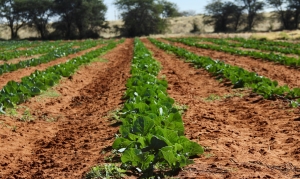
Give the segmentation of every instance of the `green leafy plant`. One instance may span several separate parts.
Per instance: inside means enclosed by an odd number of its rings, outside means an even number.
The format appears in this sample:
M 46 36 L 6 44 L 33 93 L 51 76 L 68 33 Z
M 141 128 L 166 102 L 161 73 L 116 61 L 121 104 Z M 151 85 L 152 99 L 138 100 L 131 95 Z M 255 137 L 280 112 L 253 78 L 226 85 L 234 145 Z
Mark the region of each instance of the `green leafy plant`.
M 25 111 L 23 113 L 21 118 L 20 119 L 20 120 L 25 122 L 29 122 L 34 120 L 34 118 L 31 113 L 29 109 L 25 109 Z
M 247 44 L 247 43 L 242 45 L 237 43 L 233 43 L 231 44 L 226 41 L 217 39 L 204 39 L 202 40 L 212 42 L 217 44 L 219 45 L 208 44 L 198 43 L 200 39 L 190 38 L 179 38 L 181 39 L 168 38 L 167 40 L 178 42 L 191 46 L 194 46 L 198 48 L 201 48 L 214 50 L 242 56 L 247 56 L 254 57 L 259 59 L 263 59 L 290 66 L 300 66 L 300 60 L 297 58 L 282 55 L 273 53 L 272 51 L 269 53 L 260 52 L 256 51 L 246 51 L 231 47 L 229 46 L 248 48 L 257 48 L 262 50 L 266 50 L 267 49 L 271 50 L 271 48 L 275 49 L 275 47 L 263 47 L 260 43 L 254 44 L 256 45 Z M 279 51 L 283 53 L 290 53 L 291 49 L 280 48 L 276 48 L 276 51 Z M 299 54 L 300 54 L 300 52 L 297 48 L 297 50 L 292 50 L 292 52 Z
M 151 38 L 150 39 L 151 42 L 160 48 L 167 51 L 173 51 L 177 56 L 185 58 L 185 62 L 193 63 L 196 68 L 203 68 L 217 77 L 217 79 L 221 78 L 225 78 L 230 80 L 232 84 L 234 89 L 241 88 L 250 88 L 256 93 L 261 95 L 265 98 L 270 99 L 274 99 L 279 97 L 291 100 L 297 99 L 295 100 L 298 104 L 300 101 L 300 88 L 289 89 L 287 85 L 282 86 L 278 86 L 278 81 L 273 81 L 268 78 L 259 75 L 253 72 L 250 72 L 242 68 L 236 66 L 232 66 L 223 62 L 216 60 L 211 59 L 210 57 L 204 56 L 199 56 L 182 48 L 180 48 L 167 44 L 161 42 Z M 185 39 L 178 40 L 174 39 L 170 39 L 170 40 L 182 42 L 188 45 L 194 46 L 196 44 Z
M 120 118 L 122 122 L 120 129 L 120 136 L 114 141 L 113 146 L 121 155 L 121 161 L 123 165 L 130 166 L 137 171 L 142 173 L 145 177 L 153 176 L 153 172 L 161 168 L 175 170 L 194 162 L 188 158 L 203 153 L 203 148 L 197 143 L 191 141 L 184 136 L 184 128 L 182 119 L 178 110 L 174 106 L 174 100 L 167 96 L 167 81 L 156 78 L 160 70 L 160 64 L 152 58 L 151 54 L 138 39 L 135 39 L 134 57 L 131 72 L 132 76 L 126 83 L 127 90 L 125 94 L 126 101 L 123 108 L 120 113 Z M 160 168 L 154 168 L 159 165 Z
M 29 76 L 23 77 L 20 83 L 13 81 L 9 81 L 3 88 L 0 92 L 0 104 L 2 111 L 8 108 L 13 108 L 15 104 L 20 104 L 24 102 L 29 98 L 40 94 L 44 91 L 53 86 L 63 77 L 68 77 L 72 75 L 81 65 L 86 64 L 90 62 L 90 60 L 115 47 L 119 43 L 124 42 L 124 39 L 117 42 L 113 41 L 107 45 L 103 47 L 90 52 L 82 56 L 74 58 L 70 60 L 65 63 L 57 65 L 50 67 L 43 71 L 36 71 Z
M 36 66 L 41 64 L 43 63 L 47 63 L 56 59 L 62 57 L 90 48 L 95 46 L 101 44 L 112 42 L 113 41 L 98 41 L 86 40 L 86 41 L 74 43 L 67 43 L 62 46 L 53 49 L 49 52 L 49 48 L 44 49 L 48 51 L 48 53 L 38 58 L 33 58 L 29 60 L 21 61 L 15 64 L 10 64 L 6 63 L 2 65 L 0 65 L 0 75 L 4 73 L 15 71 L 19 69 L 28 67 L 32 66 Z M 75 48 L 77 49 L 72 48 L 75 44 L 80 45 L 80 48 Z

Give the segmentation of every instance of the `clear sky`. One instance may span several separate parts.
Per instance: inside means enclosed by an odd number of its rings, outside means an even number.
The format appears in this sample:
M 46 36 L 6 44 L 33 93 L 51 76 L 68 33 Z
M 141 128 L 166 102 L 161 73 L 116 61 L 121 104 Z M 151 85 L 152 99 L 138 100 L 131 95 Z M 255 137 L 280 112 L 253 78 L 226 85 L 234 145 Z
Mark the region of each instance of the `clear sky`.
M 204 13 L 204 7 L 212 0 L 169 0 L 169 2 L 172 2 L 178 5 L 180 11 L 191 10 L 192 10 L 196 11 L 197 15 L 199 13 Z M 117 15 L 118 17 L 118 12 L 114 5 L 113 4 L 114 0 L 104 0 L 104 2 L 107 6 L 108 8 L 106 16 L 107 21 L 108 20 L 116 20 Z

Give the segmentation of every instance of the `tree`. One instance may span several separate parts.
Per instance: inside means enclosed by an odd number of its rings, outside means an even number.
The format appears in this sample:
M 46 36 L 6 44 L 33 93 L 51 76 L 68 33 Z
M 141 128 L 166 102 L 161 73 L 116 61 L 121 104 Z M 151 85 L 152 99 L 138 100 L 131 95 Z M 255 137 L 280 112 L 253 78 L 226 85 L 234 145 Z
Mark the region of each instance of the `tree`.
M 0 0 L 0 17 L 4 19 L 5 25 L 9 27 L 11 32 L 11 39 L 17 39 L 18 37 L 18 33 L 19 29 L 26 25 L 26 22 L 24 6 L 23 5 L 24 1 L 20 0 Z
M 42 39 L 46 39 L 49 32 L 48 31 L 47 26 L 49 22 L 49 20 L 53 15 L 52 6 L 53 8 L 53 0 L 37 0 L 39 1 L 33 0 L 26 0 L 23 6 L 25 9 L 26 13 L 26 17 L 28 21 L 28 25 L 31 27 L 35 28 L 40 35 Z
M 186 17 L 191 16 L 195 16 L 197 14 L 195 10 L 186 10 L 188 11 L 184 11 L 180 12 L 181 16 L 185 16 Z
M 103 26 L 105 18 L 105 14 L 107 10 L 107 8 L 103 2 L 103 0 L 54 0 L 54 5 L 53 10 L 55 14 L 59 16 L 59 21 L 54 24 L 54 28 L 55 27 L 57 31 L 61 32 L 64 38 L 68 39 L 75 38 L 84 38 L 92 36 L 97 35 L 95 31 L 97 27 Z
M 205 17 L 204 23 L 209 24 L 213 24 L 216 32 L 227 32 L 230 25 L 234 30 L 237 30 L 240 20 L 242 14 L 243 8 L 236 5 L 232 2 L 228 1 L 227 2 L 223 2 L 220 0 L 213 0 L 211 3 L 204 7 L 207 14 Z
M 268 3 L 270 7 L 274 8 L 276 13 L 275 17 L 278 17 L 283 25 L 283 28 L 286 29 L 293 29 L 291 20 L 292 22 L 292 12 L 289 10 L 287 10 L 287 1 L 285 0 L 267 0 L 267 4 Z
M 236 0 L 237 2 L 242 4 L 242 5 L 246 11 L 247 15 L 247 25 L 246 30 L 252 30 L 252 29 L 257 23 L 263 19 L 263 16 L 258 13 L 264 10 L 265 3 L 261 1 L 257 0 Z
M 162 10 L 163 8 L 162 17 L 166 18 L 167 17 L 176 17 L 181 16 L 181 13 L 179 12 L 177 4 L 172 3 L 165 0 L 161 0 L 158 2 L 162 7 L 161 6 Z
M 287 0 L 288 6 L 288 11 L 290 11 L 292 15 L 292 19 L 293 29 L 297 29 L 299 24 L 300 7 L 300 0 Z
M 129 37 L 140 36 L 154 34 L 163 33 L 167 27 L 167 22 L 165 18 L 174 15 L 174 4 L 167 2 L 169 1 L 153 0 L 115 0 L 114 3 L 121 12 L 121 15 L 124 22 L 124 25 L 122 30 L 122 34 Z

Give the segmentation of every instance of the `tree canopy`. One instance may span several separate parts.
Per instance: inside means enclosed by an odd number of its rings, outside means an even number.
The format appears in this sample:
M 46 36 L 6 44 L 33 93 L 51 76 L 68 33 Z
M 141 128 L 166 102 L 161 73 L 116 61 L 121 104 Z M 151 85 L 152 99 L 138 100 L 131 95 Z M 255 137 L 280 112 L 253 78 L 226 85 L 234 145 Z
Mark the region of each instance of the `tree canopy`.
M 24 0 L 0 0 L 0 18 L 6 19 L 5 20 L 5 25 L 9 27 L 11 32 L 11 39 L 15 39 L 18 38 L 17 32 L 18 34 L 19 29 L 26 25 L 26 18 L 24 4 Z
M 0 0 L 0 18 L 2 18 L 4 23 L 11 29 L 11 38 L 16 40 L 18 31 L 21 27 L 28 26 L 36 29 L 42 39 L 47 39 L 49 36 L 48 28 L 50 19 L 59 19 L 52 24 L 55 30 L 53 37 L 60 38 L 71 39 L 76 38 L 99 37 L 97 31 L 100 28 L 105 27 L 105 15 L 107 8 L 102 0 L 31 0 Z
M 209 4 L 205 7 L 206 13 L 207 11 L 208 16 L 205 17 L 205 23 L 214 25 L 215 29 L 215 32 L 226 32 L 230 30 L 230 28 L 236 30 L 239 24 L 243 9 L 243 7 L 240 7 L 232 2 L 228 1 L 224 2 L 220 0 L 214 0 Z
M 144 1 L 138 0 L 115 0 L 114 3 L 121 12 L 121 15 L 124 22 L 124 26 L 122 30 L 122 33 L 124 36 L 131 37 L 162 33 L 166 31 L 167 25 L 167 20 L 164 18 L 178 16 L 179 14 L 176 4 L 171 3 L 165 0 L 142 0 Z
M 246 14 L 246 21 L 247 27 L 246 25 L 246 30 L 252 30 L 252 29 L 257 23 L 263 19 L 263 16 L 260 14 L 259 13 L 263 11 L 266 4 L 262 1 L 258 0 L 235 0 L 239 3 L 244 7 Z

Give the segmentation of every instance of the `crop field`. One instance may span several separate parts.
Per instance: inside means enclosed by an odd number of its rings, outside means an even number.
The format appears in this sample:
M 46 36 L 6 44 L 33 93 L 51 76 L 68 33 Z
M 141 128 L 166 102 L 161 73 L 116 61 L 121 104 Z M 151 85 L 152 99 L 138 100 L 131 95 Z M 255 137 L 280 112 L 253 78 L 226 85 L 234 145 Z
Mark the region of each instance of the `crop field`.
M 239 38 L 222 38 L 186 37 L 184 38 L 155 38 L 71 41 L 19 42 L 0 42 L 0 178 L 148 178 L 155 176 L 164 178 L 300 178 L 300 44 L 286 41 L 255 40 Z

